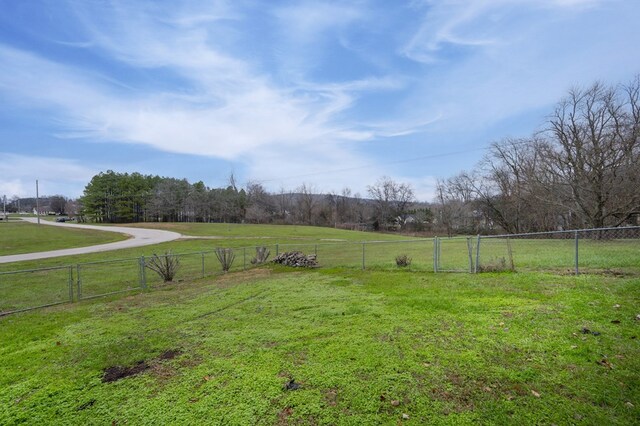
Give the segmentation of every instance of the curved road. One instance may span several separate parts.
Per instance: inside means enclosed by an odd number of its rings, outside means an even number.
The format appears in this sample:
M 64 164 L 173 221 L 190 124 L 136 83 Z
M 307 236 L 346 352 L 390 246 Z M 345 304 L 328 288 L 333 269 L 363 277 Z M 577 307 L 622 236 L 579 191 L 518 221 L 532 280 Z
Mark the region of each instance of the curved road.
M 51 222 L 46 220 L 41 220 L 40 223 L 45 226 L 55 226 L 79 228 L 96 230 L 108 232 L 115 232 L 131 236 L 132 238 L 122 241 L 91 246 L 40 252 L 4 256 L 0 256 L 0 263 L 7 263 L 20 261 L 41 259 L 106 251 L 137 247 L 155 244 L 172 241 L 181 238 L 181 234 L 169 231 L 150 229 L 123 227 L 116 226 L 112 227 Z M 32 223 L 37 223 L 37 218 L 23 218 L 21 219 Z

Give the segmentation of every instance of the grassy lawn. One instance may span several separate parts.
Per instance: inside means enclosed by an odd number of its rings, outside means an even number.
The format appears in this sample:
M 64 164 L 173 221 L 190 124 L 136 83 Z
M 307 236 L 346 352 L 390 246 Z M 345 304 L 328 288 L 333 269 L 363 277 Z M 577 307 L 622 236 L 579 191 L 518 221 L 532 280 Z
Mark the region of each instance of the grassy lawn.
M 295 250 L 317 254 L 320 265 L 324 268 L 340 267 L 353 269 L 382 270 L 395 270 L 395 256 L 406 254 L 412 259 L 410 270 L 414 272 L 432 272 L 434 268 L 434 243 L 432 239 L 423 239 L 313 227 L 211 224 L 153 224 L 189 234 L 221 234 L 232 228 L 237 235 L 218 236 L 214 238 L 184 239 L 157 245 L 110 252 L 5 264 L 0 264 L 0 312 L 8 312 L 69 301 L 73 292 L 75 300 L 115 292 L 141 289 L 139 258 L 170 252 L 180 255 L 181 266 L 176 279 L 181 281 L 219 274 L 222 270 L 214 252 L 217 247 L 233 247 L 236 259 L 231 270 L 240 271 L 250 268 L 256 246 L 265 246 L 271 251 L 271 260 L 278 253 Z M 582 272 L 606 275 L 640 276 L 640 240 L 582 240 L 580 244 L 579 266 Z M 510 242 L 515 269 L 519 271 L 554 272 L 562 274 L 574 274 L 574 240 L 514 240 Z M 442 239 L 440 241 L 439 270 L 469 271 L 469 255 L 466 238 Z M 508 245 L 505 239 L 482 239 L 480 265 L 498 265 L 508 257 Z M 148 286 L 163 284 L 152 271 L 147 271 L 146 280 Z M 474 250 L 470 259 L 475 263 L 477 239 L 473 238 L 469 242 Z M 35 273 L 30 270 L 41 268 L 59 268 Z M 29 272 L 6 273 L 25 270 Z
M 78 247 L 101 244 L 124 240 L 127 236 L 112 232 L 106 232 L 83 229 L 76 229 L 33 224 L 24 222 L 16 222 L 0 223 L 0 256 Z
M 259 269 L 169 285 L 148 293 L 79 302 L 0 318 L 0 424 L 32 423 L 37 424 L 392 424 L 637 424 L 640 416 L 640 322 L 635 319 L 640 298 L 640 279 L 594 276 L 561 276 L 539 273 L 467 275 L 335 268 L 290 272 L 276 267 Z
M 333 241 L 363 241 L 382 240 L 386 241 L 393 240 L 411 239 L 411 237 L 404 237 L 400 235 L 345 230 L 323 227 L 296 225 L 269 225 L 222 223 L 138 223 L 122 225 L 126 226 L 167 230 L 190 236 L 215 237 L 220 239 L 243 240 L 276 240 L 281 242 L 290 241 L 322 242 Z

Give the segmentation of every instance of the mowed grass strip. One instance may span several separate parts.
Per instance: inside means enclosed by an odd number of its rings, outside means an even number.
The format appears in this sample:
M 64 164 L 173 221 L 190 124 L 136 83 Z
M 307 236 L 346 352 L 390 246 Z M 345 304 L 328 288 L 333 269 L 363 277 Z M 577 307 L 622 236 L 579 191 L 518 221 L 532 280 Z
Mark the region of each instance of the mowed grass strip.
M 80 247 L 102 244 L 124 240 L 129 237 L 120 233 L 98 231 L 83 229 L 76 229 L 64 227 L 58 227 L 47 225 L 40 225 L 23 222 L 0 223 L 0 256 L 29 253 L 35 252 Z
M 333 269 L 282 273 L 282 268 L 261 268 L 250 271 L 167 286 L 153 292 L 103 300 L 94 300 L 0 318 L 0 424 L 72 424 L 430 424 L 634 424 L 640 414 L 639 344 L 640 322 L 636 320 L 640 291 L 639 280 L 592 276 L 570 277 L 536 273 L 475 275 Z M 122 379 L 104 383 L 105 371 L 132 373 Z

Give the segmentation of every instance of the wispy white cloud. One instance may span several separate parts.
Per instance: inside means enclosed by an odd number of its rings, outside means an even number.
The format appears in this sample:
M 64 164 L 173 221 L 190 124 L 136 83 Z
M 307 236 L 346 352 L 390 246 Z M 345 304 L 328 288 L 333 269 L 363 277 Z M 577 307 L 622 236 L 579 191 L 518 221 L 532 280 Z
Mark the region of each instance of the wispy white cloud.
M 278 18 L 281 29 L 286 34 L 290 42 L 306 46 L 321 39 L 326 32 L 340 30 L 363 18 L 367 11 L 355 3 L 347 2 L 342 3 L 317 1 L 303 1 L 292 5 L 278 8 L 274 10 L 274 15 Z
M 147 11 L 117 3 L 115 8 L 103 11 L 98 22 L 82 7 L 76 11 L 84 25 L 93 50 L 134 69 L 164 70 L 177 76 L 179 83 L 171 89 L 146 91 L 142 88 L 87 69 L 57 63 L 35 54 L 0 45 L 0 90 L 17 104 L 45 112 L 59 137 L 146 145 L 162 151 L 215 157 L 247 164 L 251 171 L 264 170 L 297 175 L 296 166 L 302 171 L 321 170 L 326 163 L 339 168 L 349 168 L 363 160 L 361 154 L 357 156 L 348 148 L 348 143 L 366 141 L 383 134 L 387 136 L 414 131 L 402 124 L 369 124 L 347 120 L 342 115 L 354 106 L 361 94 L 374 91 L 393 91 L 405 87 L 402 78 L 372 77 L 334 83 L 314 83 L 306 79 L 279 86 L 256 65 L 234 56 L 211 39 L 210 24 L 226 17 L 220 10 L 205 19 L 196 14 L 164 15 L 159 22 Z M 319 22 L 312 31 L 321 31 L 332 25 L 330 17 L 338 11 L 327 7 L 312 14 L 309 7 L 287 14 L 292 20 L 296 13 L 311 13 Z M 231 19 L 237 19 L 237 15 L 230 13 Z
M 533 17 L 543 11 L 551 16 L 555 13 L 566 12 L 576 13 L 600 5 L 604 0 L 480 0 L 476 1 L 445 0 L 436 2 L 432 1 L 423 2 L 420 9 L 424 17 L 420 26 L 400 50 L 402 54 L 413 60 L 428 64 L 448 59 L 447 47 L 460 47 L 481 48 L 503 43 L 511 43 L 514 38 L 518 39 L 517 35 L 504 29 L 514 29 L 513 21 L 522 22 L 517 17 L 521 15 L 528 15 L 527 21 L 531 22 Z
M 50 157 L 19 155 L 0 152 L 0 195 L 27 197 L 35 197 L 35 180 L 39 180 L 41 195 L 53 195 L 61 192 L 69 196 L 80 196 L 78 189 L 88 183 L 92 176 L 96 174 L 96 170 L 85 166 L 74 160 Z
M 630 70 L 638 69 L 639 61 L 628 53 L 640 41 L 638 32 L 628 32 L 624 25 L 607 27 L 607 30 L 594 31 L 600 22 L 614 22 L 619 19 L 628 20 L 636 6 L 619 2 L 550 0 L 538 1 L 493 0 L 469 3 L 456 1 L 433 2 L 423 9 L 425 16 L 422 27 L 404 47 L 403 53 L 427 67 L 437 61 L 449 61 L 444 67 L 440 64 L 434 66 L 436 75 L 431 74 L 432 80 L 416 84 L 412 96 L 406 100 L 406 109 L 442 117 L 430 128 L 438 132 L 480 131 L 502 121 L 533 111 L 531 126 L 542 125 L 544 116 L 572 85 L 589 83 L 605 76 L 611 81 L 622 81 L 629 77 Z M 458 38 L 472 41 L 463 44 L 473 47 L 461 52 L 451 46 Z M 478 139 L 475 144 L 487 144 L 487 139 Z M 529 135 L 535 128 L 521 129 Z M 473 43 L 491 38 L 491 43 Z
M 44 108 L 55 108 L 62 128 L 56 134 L 67 137 L 89 137 L 131 143 L 142 143 L 165 151 L 213 156 L 228 159 L 235 159 L 274 144 L 292 146 L 314 141 L 327 145 L 345 140 L 361 140 L 366 133 L 338 122 L 337 115 L 351 107 L 358 93 L 373 90 L 393 90 L 401 86 L 397 79 L 373 78 L 335 84 L 313 84 L 308 82 L 281 87 L 273 83 L 270 76 L 262 74 L 250 63 L 232 56 L 212 40 L 211 22 L 229 17 L 234 19 L 238 16 L 219 1 L 212 13 L 186 12 L 184 7 L 173 14 L 162 14 L 161 20 L 149 8 L 116 2 L 113 7 L 106 7 L 96 19 L 95 12 L 80 4 L 75 11 L 82 21 L 93 46 L 107 55 L 135 68 L 164 69 L 180 77 L 182 84 L 170 92 L 146 93 L 141 89 L 117 90 L 102 76 L 57 64 L 34 55 L 7 48 L 0 49 L 6 71 L 0 78 L 0 84 L 17 99 L 29 99 L 29 103 Z M 292 22 L 304 15 L 310 21 L 296 31 L 315 32 L 353 19 L 357 12 L 342 11 L 337 19 L 335 7 L 308 4 L 295 9 L 279 10 L 280 14 Z M 179 23 L 178 29 L 165 22 Z

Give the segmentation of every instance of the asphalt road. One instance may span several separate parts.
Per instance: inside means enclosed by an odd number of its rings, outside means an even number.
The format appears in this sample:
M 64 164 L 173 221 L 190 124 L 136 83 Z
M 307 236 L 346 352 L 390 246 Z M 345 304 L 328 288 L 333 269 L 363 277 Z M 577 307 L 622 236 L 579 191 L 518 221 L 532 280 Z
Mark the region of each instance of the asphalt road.
M 125 234 L 132 237 L 126 240 L 110 243 L 91 246 L 49 251 L 4 256 L 0 256 L 0 263 L 6 263 L 22 261 L 92 253 L 138 247 L 162 243 L 172 241 L 181 238 L 181 234 L 175 232 L 151 229 L 134 228 L 115 226 L 100 226 L 53 222 L 45 220 L 40 220 L 41 226 L 56 226 L 88 229 Z M 33 223 L 37 223 L 37 218 L 23 218 L 21 219 Z

